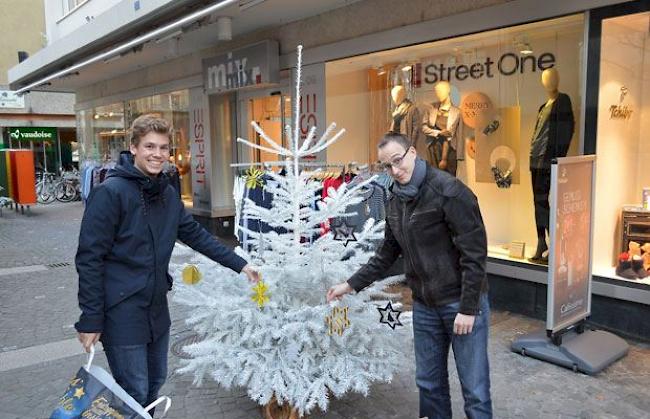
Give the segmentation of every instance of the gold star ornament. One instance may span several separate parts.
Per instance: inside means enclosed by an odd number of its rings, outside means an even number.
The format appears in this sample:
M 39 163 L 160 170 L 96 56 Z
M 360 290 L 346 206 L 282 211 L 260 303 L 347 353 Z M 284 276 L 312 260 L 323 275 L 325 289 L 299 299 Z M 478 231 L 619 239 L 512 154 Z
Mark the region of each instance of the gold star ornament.
M 85 395 L 84 389 L 80 387 L 76 389 L 73 397 L 74 397 L 79 399 Z
M 251 299 L 257 304 L 260 309 L 269 301 L 270 301 L 269 297 L 267 293 L 268 289 L 267 285 L 263 281 L 259 281 L 253 289 L 254 293 Z
M 252 167 L 245 172 L 245 179 L 247 188 L 252 189 L 263 186 L 264 184 L 263 178 L 264 172 L 256 168 Z
M 202 275 L 197 266 L 195 265 L 187 265 L 182 272 L 182 278 L 184 283 L 190 285 L 194 285 L 198 283 L 202 279 Z

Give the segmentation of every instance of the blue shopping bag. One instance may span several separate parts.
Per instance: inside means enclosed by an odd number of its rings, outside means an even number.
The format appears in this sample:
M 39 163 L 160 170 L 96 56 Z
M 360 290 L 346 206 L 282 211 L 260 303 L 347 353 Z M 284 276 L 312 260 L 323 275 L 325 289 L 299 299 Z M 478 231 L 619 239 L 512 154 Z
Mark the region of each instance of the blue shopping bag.
M 148 412 L 159 404 L 165 402 L 164 415 L 169 409 L 171 405 L 171 398 L 163 396 L 144 408 L 118 385 L 110 374 L 100 367 L 92 365 L 95 353 L 94 347 L 92 347 L 87 364 L 81 368 L 71 380 L 66 391 L 60 399 L 58 404 L 49 419 L 153 419 Z

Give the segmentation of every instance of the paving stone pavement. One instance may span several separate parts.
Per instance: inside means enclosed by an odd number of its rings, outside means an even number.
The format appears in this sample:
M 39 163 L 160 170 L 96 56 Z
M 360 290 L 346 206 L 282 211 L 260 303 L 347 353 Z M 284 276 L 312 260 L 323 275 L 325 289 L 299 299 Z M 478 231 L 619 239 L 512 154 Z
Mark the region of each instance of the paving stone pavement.
M 72 326 L 78 315 L 76 300 L 77 284 L 73 261 L 83 207 L 77 203 L 35 207 L 29 216 L 4 211 L 0 221 L 0 362 L 16 351 L 37 349 L 46 344 L 68 344 L 76 336 Z M 493 312 L 491 322 L 490 352 L 495 418 L 650 418 L 650 345 L 633 342 L 628 356 L 596 377 L 590 377 L 511 353 L 508 345 L 517 336 L 543 326 L 542 322 L 504 312 Z M 45 362 L 35 358 L 30 365 L 17 368 L 0 364 L 0 419 L 28 419 L 47 418 L 68 381 L 86 359 L 78 350 L 69 356 Z M 398 419 L 417 418 L 418 396 L 414 380 L 414 362 L 412 342 L 404 344 L 404 356 L 400 370 L 392 383 L 373 385 L 368 396 L 349 394 L 339 400 L 332 400 L 328 412 L 313 412 L 311 419 Z M 192 377 L 175 373 L 182 360 L 170 353 L 170 375 L 161 393 L 171 395 L 174 403 L 167 417 L 177 419 L 209 418 L 224 419 L 261 418 L 259 407 L 249 399 L 243 389 L 226 390 L 208 380 L 200 388 L 192 385 Z M 189 333 L 183 320 L 189 315 L 186 308 L 172 303 L 172 344 Z M 462 399 L 451 355 L 450 378 L 454 417 L 462 418 Z M 27 272 L 2 273 L 8 268 L 53 264 L 59 262 L 68 262 L 72 265 Z M 106 358 L 100 352 L 95 363 L 107 369 Z

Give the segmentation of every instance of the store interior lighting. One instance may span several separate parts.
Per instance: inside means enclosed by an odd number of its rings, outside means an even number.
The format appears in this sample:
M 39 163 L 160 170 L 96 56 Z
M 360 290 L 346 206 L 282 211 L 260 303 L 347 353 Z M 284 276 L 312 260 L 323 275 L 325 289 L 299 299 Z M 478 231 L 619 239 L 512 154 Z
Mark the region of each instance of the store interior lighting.
M 411 71 L 412 67 L 412 65 L 410 64 L 406 64 L 400 69 L 404 72 L 406 72 Z
M 533 51 L 529 43 L 525 43 L 520 46 L 520 51 L 519 51 L 521 55 L 528 55 L 533 54 Z
M 377 76 L 378 75 L 382 75 L 386 73 L 386 70 L 384 66 L 380 65 L 377 65 L 372 68 L 376 71 Z

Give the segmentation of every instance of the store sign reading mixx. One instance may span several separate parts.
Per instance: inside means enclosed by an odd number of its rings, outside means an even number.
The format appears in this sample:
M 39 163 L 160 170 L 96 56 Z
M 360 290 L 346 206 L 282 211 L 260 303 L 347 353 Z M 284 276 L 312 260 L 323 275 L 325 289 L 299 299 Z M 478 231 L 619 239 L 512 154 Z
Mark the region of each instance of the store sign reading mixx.
M 496 62 L 490 56 L 483 60 L 469 64 L 465 64 L 451 65 L 443 63 L 416 64 L 413 68 L 416 85 L 420 85 L 423 78 L 426 84 L 434 84 L 440 81 L 460 81 L 471 79 L 493 78 L 497 73 L 503 76 L 511 76 L 517 74 L 522 74 L 528 71 L 532 72 L 541 71 L 555 66 L 556 59 L 553 53 L 543 53 L 537 57 L 533 55 L 520 56 L 514 53 L 504 53 Z
M 218 56 L 203 60 L 203 76 L 206 93 L 220 93 L 243 88 L 277 83 L 279 79 L 279 47 L 276 41 L 268 40 Z

